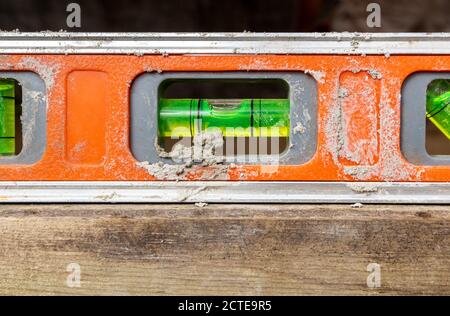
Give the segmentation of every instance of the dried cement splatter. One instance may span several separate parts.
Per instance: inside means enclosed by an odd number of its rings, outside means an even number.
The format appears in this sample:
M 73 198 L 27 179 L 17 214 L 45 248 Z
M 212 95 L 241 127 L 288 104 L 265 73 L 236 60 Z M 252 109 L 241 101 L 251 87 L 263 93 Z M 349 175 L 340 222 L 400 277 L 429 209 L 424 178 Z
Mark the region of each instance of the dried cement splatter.
M 22 67 L 31 69 L 36 71 L 46 83 L 47 87 L 47 89 L 51 89 L 55 82 L 55 77 L 56 75 L 59 71 L 59 66 L 55 65 L 51 65 L 42 63 L 38 60 L 34 58 L 30 57 L 26 57 L 21 60 L 20 65 Z
M 119 195 L 115 192 L 112 193 L 108 195 L 100 195 L 95 197 L 95 199 L 99 199 L 106 202 L 107 201 L 113 200 L 113 199 L 118 197 Z
M 337 94 L 337 98 L 334 105 L 330 108 L 330 114 L 325 126 L 327 138 L 327 148 L 331 154 L 333 160 L 336 165 L 340 165 L 339 158 L 339 154 L 344 146 L 343 130 L 343 115 L 342 110 L 341 99 L 347 97 L 349 92 L 345 89 L 339 89 Z
M 196 135 L 193 140 L 193 146 L 186 146 L 181 143 L 176 144 L 170 153 L 168 153 L 158 146 L 156 147 L 160 157 L 165 158 L 171 158 L 176 164 L 168 164 L 161 162 L 151 164 L 146 161 L 137 163 L 137 166 L 146 170 L 151 175 L 158 179 L 165 180 L 186 180 L 190 173 L 196 173 L 198 180 L 206 180 L 221 179 L 225 180 L 227 177 L 228 166 L 223 165 L 224 157 L 217 154 L 218 149 L 223 148 L 223 134 L 219 131 L 206 131 Z
M 379 188 L 377 184 L 375 183 L 365 182 L 355 183 L 348 183 L 345 185 L 355 192 L 360 193 L 373 193 L 378 192 Z
M 293 130 L 294 134 L 299 134 L 297 133 L 303 134 L 306 130 L 306 128 L 300 123 L 302 122 L 297 122 L 297 123 Z
M 223 163 L 224 159 L 223 155 L 216 155 L 215 149 L 222 148 L 224 143 L 222 131 L 206 131 L 208 132 L 203 132 L 195 136 L 193 142 L 193 158 L 195 162 L 201 161 L 203 166 L 207 166 L 220 163 Z
M 320 83 L 324 83 L 325 81 L 325 77 L 326 77 L 325 73 L 320 71 L 312 70 L 306 69 L 308 70 L 304 70 L 305 75 L 306 74 L 310 74 L 316 81 Z
M 377 174 L 379 170 L 374 166 L 364 166 L 359 165 L 355 166 L 345 166 L 343 167 L 345 175 L 350 175 L 354 178 L 360 180 L 365 180 Z
M 344 174 L 350 176 L 354 179 L 363 181 L 375 177 L 379 177 L 385 181 L 396 181 L 413 179 L 420 179 L 424 169 L 413 166 L 405 161 L 402 157 L 399 149 L 398 128 L 398 113 L 392 106 L 392 104 L 400 104 L 400 96 L 395 100 L 391 100 L 383 89 L 380 101 L 380 109 L 379 116 L 380 124 L 377 130 L 379 137 L 376 144 L 371 144 L 371 147 L 376 147 L 377 142 L 382 149 L 379 152 L 379 160 L 375 163 L 374 157 L 356 155 L 346 150 L 346 141 L 344 130 L 346 124 L 342 107 L 342 100 L 350 95 L 347 90 L 340 88 L 336 93 L 334 102 L 330 107 L 328 116 L 324 123 L 326 131 L 326 146 L 324 149 L 324 154 L 331 154 L 333 162 Z M 355 67 L 354 72 L 367 71 L 373 79 L 378 79 L 382 78 L 381 74 L 375 71 L 363 70 Z M 398 84 L 395 78 L 385 76 L 383 80 L 386 80 L 389 86 L 394 86 Z M 356 163 L 356 165 L 345 166 L 339 158 L 345 158 L 345 159 Z M 357 146 L 366 146 L 367 142 L 359 144 Z M 365 160 L 366 164 L 361 163 Z M 366 97 L 370 97 L 369 93 Z
M 30 98 L 35 102 L 45 102 L 46 100 L 46 96 L 42 92 L 36 91 L 28 91 L 27 89 L 27 92 Z
M 383 77 L 381 73 L 375 70 L 371 69 L 367 71 L 372 78 L 378 80 L 382 79 Z
M 343 88 L 339 88 L 338 93 L 338 97 L 340 98 L 344 98 L 349 96 L 349 93 L 347 89 Z
M 163 162 L 159 162 L 151 164 L 147 161 L 137 162 L 137 166 L 144 169 L 151 175 L 158 179 L 169 180 L 176 179 L 181 176 L 185 173 L 185 165 L 174 165 L 164 164 Z

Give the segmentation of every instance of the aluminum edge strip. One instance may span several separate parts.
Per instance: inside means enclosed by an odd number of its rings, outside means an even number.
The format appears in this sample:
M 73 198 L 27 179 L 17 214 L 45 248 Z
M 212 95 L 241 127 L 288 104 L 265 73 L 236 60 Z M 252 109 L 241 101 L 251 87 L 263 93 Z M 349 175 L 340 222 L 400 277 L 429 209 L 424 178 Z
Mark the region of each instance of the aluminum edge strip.
M 0 203 L 168 203 L 193 203 L 197 202 L 218 203 L 358 203 L 417 204 L 450 204 L 450 183 L 432 183 L 346 182 L 107 182 L 80 182 L 0 182 Z
M 54 32 L 28 33 L 12 32 L 0 32 L 0 54 L 134 54 L 138 55 L 147 54 L 343 54 L 347 55 L 368 54 L 450 54 L 450 33 L 298 33 L 76 33 Z

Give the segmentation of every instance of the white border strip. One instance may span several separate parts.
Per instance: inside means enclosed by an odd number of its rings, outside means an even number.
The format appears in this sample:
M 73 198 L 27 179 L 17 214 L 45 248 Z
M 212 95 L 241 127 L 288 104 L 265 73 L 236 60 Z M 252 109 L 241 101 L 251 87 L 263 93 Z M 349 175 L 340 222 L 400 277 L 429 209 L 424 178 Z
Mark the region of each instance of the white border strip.
M 298 33 L 77 33 L 55 32 L 27 33 L 13 32 L 0 32 L 0 54 L 134 54 L 138 55 L 147 54 L 343 54 L 347 55 L 360 54 L 450 54 L 450 33 Z
M 370 183 L 318 182 L 107 182 L 78 182 L 0 182 L 0 203 L 168 203 L 193 203 L 197 202 L 220 203 L 366 203 L 439 204 L 450 204 L 450 183 L 397 183 L 375 182 Z

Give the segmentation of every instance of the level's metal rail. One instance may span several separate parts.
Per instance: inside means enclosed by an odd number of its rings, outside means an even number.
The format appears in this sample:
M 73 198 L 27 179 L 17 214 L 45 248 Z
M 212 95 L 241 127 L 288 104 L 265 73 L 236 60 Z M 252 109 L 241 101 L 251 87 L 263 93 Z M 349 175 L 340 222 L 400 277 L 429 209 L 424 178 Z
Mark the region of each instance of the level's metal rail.
M 280 54 L 426 54 L 450 54 L 450 33 L 77 33 L 55 32 L 27 33 L 13 32 L 0 32 L 0 54 L 171 54 Z
M 450 204 L 450 183 L 388 183 L 384 182 L 358 183 L 330 182 L 0 182 L 0 199 L 2 203 L 123 203 L 193 203 L 197 202 L 220 203 L 363 203 L 440 204 Z

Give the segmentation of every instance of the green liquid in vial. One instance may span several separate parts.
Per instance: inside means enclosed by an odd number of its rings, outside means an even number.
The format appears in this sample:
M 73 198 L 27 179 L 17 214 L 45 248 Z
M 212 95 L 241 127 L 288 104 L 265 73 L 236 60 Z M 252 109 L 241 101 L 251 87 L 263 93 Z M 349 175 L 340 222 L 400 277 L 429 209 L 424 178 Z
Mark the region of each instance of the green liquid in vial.
M 441 79 L 432 81 L 428 87 L 426 97 L 427 101 L 426 108 L 427 118 L 450 140 L 450 80 L 443 80 Z
M 15 82 L 12 80 L 4 79 L 0 81 L 0 155 L 14 155 L 16 150 L 15 137 Z
M 161 98 L 159 104 L 159 117 L 158 126 L 159 137 L 192 137 L 201 132 L 210 129 L 219 129 L 222 133 L 224 137 L 289 137 L 290 123 L 289 115 L 290 111 L 289 103 L 289 99 L 228 99 L 224 100 L 216 99 L 171 99 Z

